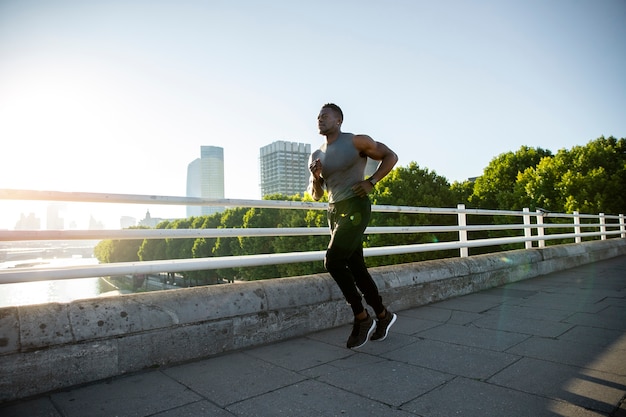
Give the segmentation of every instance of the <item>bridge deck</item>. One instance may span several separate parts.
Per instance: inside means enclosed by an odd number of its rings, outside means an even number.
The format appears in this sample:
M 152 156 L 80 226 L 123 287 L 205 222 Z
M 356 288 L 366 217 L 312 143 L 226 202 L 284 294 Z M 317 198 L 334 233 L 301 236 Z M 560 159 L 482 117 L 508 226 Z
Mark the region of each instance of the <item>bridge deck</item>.
M 218 416 L 273 416 L 319 417 L 324 416 L 480 417 L 493 416 L 626 416 L 624 397 L 626 393 L 626 256 L 613 259 L 398 313 L 400 318 L 385 341 L 368 343 L 358 351 L 347 350 L 343 345 L 351 328 L 346 326 L 283 342 L 227 354 L 177 366 L 146 371 L 0 406 L 0 415 L 37 417 L 132 416 Z

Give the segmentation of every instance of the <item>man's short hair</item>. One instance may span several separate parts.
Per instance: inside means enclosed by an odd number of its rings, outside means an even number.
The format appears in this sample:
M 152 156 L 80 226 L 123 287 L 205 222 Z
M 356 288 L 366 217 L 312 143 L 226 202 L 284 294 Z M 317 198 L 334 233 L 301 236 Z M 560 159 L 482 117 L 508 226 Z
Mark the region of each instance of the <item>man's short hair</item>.
M 342 122 L 344 117 L 341 108 L 337 105 L 333 103 L 326 103 L 321 109 L 328 108 L 334 111 L 340 118 Z

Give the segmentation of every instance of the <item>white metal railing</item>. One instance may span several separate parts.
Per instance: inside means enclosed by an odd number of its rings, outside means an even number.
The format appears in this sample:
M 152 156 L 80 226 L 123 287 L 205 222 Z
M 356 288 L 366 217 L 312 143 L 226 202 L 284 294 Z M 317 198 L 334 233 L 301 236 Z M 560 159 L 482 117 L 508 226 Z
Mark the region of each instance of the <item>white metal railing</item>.
M 524 243 L 527 249 L 533 248 L 536 241 L 538 247 L 545 247 L 546 241 L 558 239 L 572 239 L 579 243 L 585 238 L 596 238 L 605 239 L 610 236 L 626 238 L 626 229 L 624 215 L 550 213 L 542 210 L 532 212 L 528 209 L 515 211 L 468 209 L 462 204 L 454 208 L 441 208 L 376 205 L 372 206 L 372 212 L 442 215 L 456 215 L 458 224 L 451 226 L 424 226 L 368 227 L 366 234 L 431 233 L 456 232 L 459 239 L 454 241 L 364 248 L 364 256 L 377 256 L 458 249 L 461 257 L 469 257 L 469 248 Z M 115 263 L 86 266 L 75 266 L 52 268 L 31 268 L 0 270 L 0 284 L 8 283 L 132 274 L 153 274 L 163 272 L 178 272 L 316 261 L 322 261 L 325 251 L 312 251 L 269 254 Z M 323 235 L 328 234 L 327 228 L 304 228 L 176 229 L 75 230 L 0 230 L 0 242 L 49 240 L 150 239 L 239 237 Z M 207 199 L 188 197 L 43 191 L 0 189 L 0 200 L 84 202 L 99 203 L 235 207 L 316 210 L 327 210 L 327 203 L 266 200 Z M 522 223 L 468 225 L 467 215 L 520 217 Z M 487 231 L 509 231 L 523 230 L 523 236 L 504 237 L 483 239 L 470 239 L 468 232 Z M 569 219 L 570 223 L 546 223 L 546 218 Z M 553 233 L 559 229 L 566 229 L 566 233 Z

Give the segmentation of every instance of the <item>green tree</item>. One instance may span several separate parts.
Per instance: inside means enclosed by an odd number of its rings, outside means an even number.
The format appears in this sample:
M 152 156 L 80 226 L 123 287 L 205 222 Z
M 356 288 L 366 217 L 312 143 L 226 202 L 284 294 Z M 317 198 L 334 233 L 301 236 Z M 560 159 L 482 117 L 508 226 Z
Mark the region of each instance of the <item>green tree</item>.
M 182 259 L 189 258 L 191 255 L 194 242 L 195 239 L 179 238 L 166 238 L 166 255 L 168 259 Z M 192 216 L 191 218 L 179 219 L 169 223 L 167 226 L 168 229 L 188 229 L 192 227 L 192 223 L 196 219 Z
M 527 168 L 518 178 L 518 183 L 530 201 L 528 207 L 539 207 L 558 212 L 607 213 L 618 214 L 626 211 L 626 199 L 622 190 L 623 186 L 626 182 L 626 139 L 620 139 L 600 137 L 584 146 L 575 146 L 570 150 L 562 149 L 553 157 L 545 157 L 534 167 Z
M 218 238 L 196 238 L 193 245 L 191 256 L 194 258 L 208 258 L 214 256 L 213 252 Z M 189 271 L 189 277 L 195 280 L 197 285 L 216 284 L 219 280 L 219 276 L 217 270 L 203 270 L 199 271 Z M 199 217 L 193 222 L 194 228 L 209 229 L 217 229 L 221 222 L 221 213 L 216 213 L 212 215 Z
M 94 249 L 94 254 L 98 260 L 102 263 L 131 262 L 135 262 L 140 260 L 139 255 L 139 250 L 143 243 L 143 239 L 123 239 L 119 240 L 103 240 L 98 243 Z M 138 227 L 132 227 L 129 229 L 144 229 L 147 227 L 140 226 Z
M 302 252 L 323 250 L 327 247 L 329 239 L 329 233 L 322 235 L 290 236 L 277 236 L 273 242 L 273 246 L 276 253 L 282 253 L 298 251 Z M 280 224 L 276 227 L 284 227 L 288 228 L 295 227 L 328 227 L 327 216 L 327 210 L 286 210 L 284 209 L 280 211 L 281 215 Z M 295 276 L 319 273 L 324 271 L 323 263 L 318 261 L 313 262 L 307 262 L 283 264 L 277 265 L 278 276 Z M 287 198 L 292 201 L 312 201 L 311 197 L 306 195 L 302 197 L 297 195 Z M 327 196 L 325 196 L 322 201 L 327 201 Z
M 239 241 L 242 254 L 259 254 L 284 253 L 298 251 L 320 250 L 327 245 L 328 237 L 312 236 L 273 236 L 269 237 L 240 237 Z M 243 228 L 285 228 L 310 227 L 309 221 L 319 221 L 317 216 L 312 213 L 320 210 L 307 211 L 296 209 L 254 208 L 247 211 L 243 218 Z M 323 270 L 323 264 L 319 262 L 311 262 L 307 263 L 295 263 L 268 265 L 251 268 L 240 268 L 238 272 L 239 278 L 245 280 L 252 280 L 272 278 L 284 276 L 294 276 L 315 273 Z M 291 196 L 277 194 L 263 197 L 267 200 L 300 201 L 307 199 L 298 194 Z
M 270 228 L 281 227 L 281 210 L 269 208 L 252 208 L 247 211 L 243 217 L 243 228 Z M 267 237 L 238 237 L 239 245 L 242 254 L 268 254 L 275 253 L 274 241 L 276 237 L 271 236 Z M 274 263 L 269 265 L 261 266 L 250 268 L 240 268 L 238 271 L 239 277 L 244 280 L 252 280 L 276 277 L 278 276 L 277 267 Z
M 130 239 L 126 240 L 112 240 L 112 247 L 113 249 L 110 254 L 109 262 L 113 263 L 118 262 L 135 262 L 139 261 L 138 251 L 144 240 L 138 239 Z
M 456 181 L 451 184 L 450 189 L 455 197 L 455 201 L 459 204 L 463 204 L 468 205 L 470 197 L 474 191 L 475 180 L 465 180 L 467 181 L 460 182 Z
M 94 256 L 98 259 L 100 263 L 111 263 L 111 254 L 113 251 L 113 241 L 108 239 L 99 242 L 94 248 Z
M 165 239 L 144 239 L 138 253 L 141 261 L 162 260 L 167 259 L 166 252 L 166 243 Z M 168 228 L 169 221 L 164 221 L 157 224 L 156 229 L 164 229 Z
M 476 179 L 474 186 L 473 194 L 469 197 L 469 203 L 474 207 L 490 209 L 515 210 L 520 210 L 524 207 L 526 191 L 517 184 L 518 176 L 528 168 L 536 166 L 544 157 L 551 156 L 551 151 L 540 148 L 531 148 L 523 145 L 518 151 L 503 153 L 494 158 L 485 169 L 482 176 Z
M 518 188 L 523 190 L 525 205 L 533 211 L 539 208 L 557 212 L 563 211 L 564 203 L 562 190 L 559 189 L 560 178 L 564 170 L 562 158 L 550 157 L 543 157 L 535 167 L 528 167 L 524 172 L 519 174 L 517 181 Z
M 407 167 L 397 167 L 378 183 L 372 195 L 372 204 L 381 205 L 392 205 L 422 207 L 456 207 L 457 201 L 457 194 L 452 191 L 446 177 L 438 176 L 436 172 L 420 168 L 415 162 L 411 162 Z M 439 225 L 451 225 L 456 223 L 456 216 L 448 216 L 421 214 L 395 213 L 373 213 L 370 226 L 416 226 Z M 454 238 L 453 234 L 447 233 L 417 233 L 415 234 L 372 234 L 366 236 L 366 246 L 372 247 L 381 246 L 389 246 L 446 241 Z M 444 253 L 418 253 L 397 255 L 373 258 L 367 263 L 374 265 L 393 264 L 448 256 L 452 256 L 452 252 Z
M 626 183 L 626 139 L 620 139 L 600 137 L 584 146 L 573 147 L 569 152 L 557 154 L 557 159 L 562 157 L 564 160 L 563 165 L 568 168 L 562 175 L 559 185 L 565 199 L 564 210 L 568 212 L 578 211 L 586 213 L 595 213 L 602 212 L 618 214 L 623 213 L 626 208 L 626 198 L 622 189 Z
M 216 241 L 213 251 L 214 256 L 222 257 L 223 256 L 234 256 L 243 255 L 239 240 L 237 237 L 219 237 Z M 224 211 L 221 216 L 219 228 L 241 228 L 243 224 L 243 217 L 249 209 L 245 208 L 232 208 Z M 219 277 L 225 280 L 230 281 L 238 279 L 237 269 L 231 268 L 225 268 L 217 271 Z

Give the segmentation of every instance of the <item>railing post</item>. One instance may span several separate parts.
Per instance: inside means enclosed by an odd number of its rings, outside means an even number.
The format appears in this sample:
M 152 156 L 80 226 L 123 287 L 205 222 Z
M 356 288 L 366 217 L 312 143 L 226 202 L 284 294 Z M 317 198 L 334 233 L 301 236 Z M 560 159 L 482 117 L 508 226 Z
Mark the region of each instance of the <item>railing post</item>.
M 458 226 L 463 227 L 467 226 L 466 213 L 464 212 L 465 208 L 465 204 L 458 204 L 456 208 L 460 211 L 457 213 L 458 217 Z M 468 235 L 467 230 L 459 230 L 459 242 L 464 243 L 468 241 Z M 467 247 L 461 247 L 460 250 L 460 257 L 469 257 L 469 251 Z
M 619 219 L 621 235 L 621 238 L 626 238 L 626 226 L 624 214 L 619 214 Z
M 530 226 L 532 225 L 530 213 L 530 209 L 528 208 L 523 208 L 523 212 L 529 214 L 524 214 L 523 216 L 523 220 L 524 226 L 526 226 L 524 229 L 524 236 L 528 238 L 532 236 L 532 230 Z M 528 241 L 525 241 L 525 249 L 532 249 L 534 243 L 530 240 L 526 240 Z
M 536 210 L 537 215 L 536 216 L 537 229 L 538 243 L 538 247 L 540 248 L 544 248 L 545 246 L 544 233 L 545 233 L 544 224 L 544 215 L 542 211 L 540 210 Z
M 605 240 L 607 239 L 606 234 L 607 229 L 606 228 L 606 222 L 605 213 L 599 213 L 600 227 L 601 236 L 601 240 Z
M 580 236 L 581 232 L 580 218 L 580 214 L 577 210 L 573 212 L 574 218 L 574 231 L 576 235 L 575 238 L 575 243 L 581 243 L 582 241 L 582 237 Z

